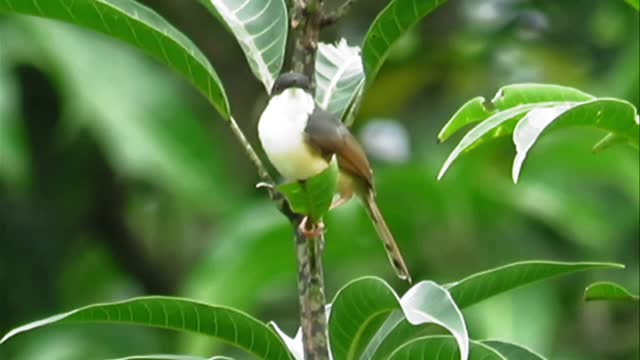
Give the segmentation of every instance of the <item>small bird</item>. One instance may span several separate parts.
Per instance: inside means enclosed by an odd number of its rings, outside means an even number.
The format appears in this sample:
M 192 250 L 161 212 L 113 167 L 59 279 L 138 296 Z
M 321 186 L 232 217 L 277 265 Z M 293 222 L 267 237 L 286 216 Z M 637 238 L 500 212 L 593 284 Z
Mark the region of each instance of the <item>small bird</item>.
M 398 277 L 411 282 L 410 275 L 397 245 L 376 203 L 372 171 L 365 153 L 360 145 L 344 124 L 333 115 L 317 106 L 310 90 L 310 79 L 301 73 L 284 73 L 277 78 L 273 86 L 270 99 L 258 122 L 258 134 L 264 150 L 272 164 L 283 177 L 289 180 L 301 181 L 317 175 L 328 167 L 332 157 L 336 156 L 339 168 L 338 197 L 332 204 L 332 209 L 346 202 L 355 195 L 361 198 L 379 236 L 383 242 L 389 259 Z

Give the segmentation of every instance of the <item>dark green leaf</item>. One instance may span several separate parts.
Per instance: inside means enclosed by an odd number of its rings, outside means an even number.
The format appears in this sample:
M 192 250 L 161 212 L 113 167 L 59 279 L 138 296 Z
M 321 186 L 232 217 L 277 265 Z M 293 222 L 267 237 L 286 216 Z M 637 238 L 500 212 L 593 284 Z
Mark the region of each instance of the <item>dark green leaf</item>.
M 604 300 L 617 301 L 639 301 L 639 296 L 631 293 L 626 289 L 620 285 L 612 282 L 598 282 L 588 286 L 585 291 L 584 297 L 586 301 Z
M 441 5 L 447 0 L 392 0 L 382 11 L 373 22 L 366 35 L 362 46 L 364 70 L 367 84 L 371 84 L 380 68 L 381 68 L 392 47 L 401 36 L 411 29 L 424 17 Z
M 587 262 L 569 263 L 542 261 L 527 261 L 510 264 L 494 269 L 475 274 L 448 286 L 449 291 L 457 305 L 461 308 L 465 308 L 504 292 L 538 281 L 577 272 L 599 269 L 623 269 L 623 265 L 612 263 L 591 263 Z
M 278 190 L 286 197 L 292 209 L 296 213 L 308 216 L 311 220 L 316 221 L 320 220 L 330 208 L 337 187 L 338 171 L 337 161 L 334 158 L 331 162 L 329 167 L 319 174 L 304 181 L 288 183 L 278 186 Z
M 495 340 L 488 340 L 486 341 L 481 341 L 482 344 L 491 348 L 502 355 L 506 360 L 545 360 L 545 358 L 522 346 L 507 342 Z
M 284 0 L 200 0 L 209 10 L 213 11 L 216 18 L 221 19 L 225 25 L 233 34 L 243 50 L 251 69 L 256 78 L 264 84 L 266 90 L 269 94 L 273 84 L 282 69 L 285 52 L 288 29 L 288 19 L 287 10 Z
M 291 359 L 286 347 L 274 332 L 261 322 L 239 311 L 224 307 L 220 307 L 178 298 L 164 297 L 142 297 L 119 302 L 91 305 L 47 318 L 22 326 L 11 331 L 0 340 L 0 345 L 17 334 L 54 324 L 113 323 L 145 326 L 197 333 L 218 338 L 230 343 L 255 355 L 262 359 Z
M 0 0 L 0 12 L 23 14 L 43 17 L 75 24 L 101 32 L 129 43 L 149 54 L 180 73 L 202 92 L 224 118 L 229 119 L 230 115 L 227 97 L 217 74 L 207 59 L 190 40 L 155 12 L 133 0 L 84 0 L 80 1 L 46 0 L 27 1 L 19 0 Z
M 416 360 L 420 359 L 439 360 L 455 360 L 462 359 L 454 337 L 448 336 L 427 336 L 412 340 L 396 350 L 389 358 L 389 360 Z M 470 344 L 470 350 L 468 360 L 508 360 L 491 348 L 479 342 L 472 341 Z

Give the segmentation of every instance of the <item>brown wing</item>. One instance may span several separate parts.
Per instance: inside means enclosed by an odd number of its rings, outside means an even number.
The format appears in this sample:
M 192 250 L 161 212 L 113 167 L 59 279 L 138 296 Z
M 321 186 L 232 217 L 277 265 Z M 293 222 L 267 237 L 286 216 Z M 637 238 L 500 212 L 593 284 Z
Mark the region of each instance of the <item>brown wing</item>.
M 317 107 L 310 116 L 305 131 L 308 140 L 312 147 L 328 158 L 336 154 L 340 168 L 362 180 L 367 184 L 369 188 L 373 188 L 372 171 L 365 153 L 360 145 L 345 125 L 341 123 L 338 119 L 328 112 Z

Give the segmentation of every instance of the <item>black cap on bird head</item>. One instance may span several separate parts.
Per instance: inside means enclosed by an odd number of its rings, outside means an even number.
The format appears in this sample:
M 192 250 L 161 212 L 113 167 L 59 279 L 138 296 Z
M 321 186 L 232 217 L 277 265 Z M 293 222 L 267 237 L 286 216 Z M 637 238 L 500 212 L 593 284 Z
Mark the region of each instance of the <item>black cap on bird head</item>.
M 281 74 L 275 81 L 271 92 L 271 96 L 277 95 L 281 93 L 285 90 L 291 88 L 299 88 L 304 90 L 308 92 L 311 86 L 309 78 L 305 75 L 300 73 L 291 72 Z

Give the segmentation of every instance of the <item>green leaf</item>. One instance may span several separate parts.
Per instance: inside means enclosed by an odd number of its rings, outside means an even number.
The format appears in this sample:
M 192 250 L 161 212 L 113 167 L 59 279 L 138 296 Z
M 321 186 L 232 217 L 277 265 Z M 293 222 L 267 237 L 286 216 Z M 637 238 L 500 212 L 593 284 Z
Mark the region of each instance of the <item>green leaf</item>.
M 203 93 L 220 114 L 227 120 L 230 116 L 228 101 L 219 77 L 207 59 L 193 42 L 153 11 L 133 0 L 86 0 L 78 1 L 48 0 L 44 1 L 0 0 L 0 12 L 30 15 L 54 19 L 82 26 L 112 36 L 128 43 L 142 50 L 181 74 Z
M 640 1 L 638 0 L 626 0 L 627 3 L 637 10 L 640 10 L 640 4 L 639 6 Z
M 598 282 L 588 286 L 585 291 L 584 298 L 587 301 L 605 300 L 614 301 L 639 301 L 639 296 L 631 293 L 626 289 L 620 285 L 612 282 Z
M 421 338 L 415 339 L 409 342 L 398 349 L 389 357 L 389 360 L 403 360 L 418 359 L 441 360 L 456 360 L 461 358 L 460 351 L 457 346 L 455 338 L 448 336 L 427 336 Z M 472 341 L 470 344 L 470 350 L 468 360 L 508 360 L 493 349 L 479 342 Z
M 539 281 L 559 276 L 582 271 L 601 269 L 623 269 L 623 265 L 612 263 L 601 263 L 581 262 L 571 263 L 540 261 L 528 261 L 510 264 L 475 274 L 448 286 L 448 289 L 456 304 L 462 309 L 478 303 L 491 297 L 510 290 Z
M 123 357 L 125 358 L 111 359 L 114 360 L 234 360 L 228 357 L 222 356 L 216 356 L 209 358 L 198 357 L 194 356 L 182 355 L 175 355 L 160 354 L 156 355 L 142 355 Z
M 473 99 L 465 104 L 442 129 L 438 136 L 442 142 L 465 126 L 474 123 L 480 123 L 465 135 L 446 160 L 438 176 L 440 180 L 453 162 L 464 152 L 478 145 L 501 136 L 512 134 L 517 153 L 514 161 L 512 173 L 513 180 L 517 183 L 522 165 L 529 150 L 544 130 L 575 126 L 592 127 L 606 131 L 624 140 L 637 148 L 640 140 L 638 129 L 639 118 L 635 107 L 628 102 L 616 99 L 602 98 L 597 99 L 576 89 L 552 85 L 531 84 L 509 85 L 501 89 L 488 106 L 485 99 L 481 97 Z M 599 143 L 596 147 L 602 147 L 608 145 Z
M 353 281 L 339 291 L 332 305 L 329 321 L 329 335 L 333 356 L 337 359 L 381 359 L 396 350 L 398 345 L 402 345 L 424 331 L 428 324 L 435 324 L 447 330 L 453 335 L 454 343 L 461 353 L 460 358 L 467 358 L 469 340 L 462 315 L 446 290 L 432 282 L 420 282 L 413 287 L 400 299 L 384 280 L 369 277 Z M 409 329 L 411 334 L 403 338 L 402 343 L 384 341 L 405 322 L 411 325 L 407 327 L 402 326 L 402 331 Z
M 491 348 L 502 355 L 506 360 L 546 360 L 545 358 L 538 354 L 522 346 L 507 342 L 496 340 L 487 340 L 480 342 L 484 345 Z
M 447 1 L 445 0 L 392 0 L 382 11 L 376 18 L 366 34 L 362 47 L 363 61 L 367 86 L 372 83 L 376 75 L 386 59 L 392 47 L 404 34 L 415 26 L 421 19 Z
M 278 191 L 282 193 L 287 199 L 293 211 L 299 214 L 308 216 L 311 220 L 316 221 L 320 220 L 326 214 L 330 207 L 337 188 L 338 170 L 337 162 L 334 156 L 327 169 L 315 176 L 303 181 L 297 181 L 284 184 L 277 187 Z
M 201 0 L 209 10 L 213 11 L 215 16 L 223 21 L 226 26 L 233 34 L 243 50 L 251 69 L 256 78 L 264 84 L 266 91 L 270 93 L 274 82 L 282 68 L 285 53 L 288 27 L 288 19 L 287 10 L 284 0 Z
M 395 310 L 400 310 L 398 297 L 388 284 L 380 279 L 371 277 L 354 280 L 338 291 L 332 304 L 329 320 L 329 339 L 334 359 L 360 359 L 364 352 L 365 348 L 373 338 L 377 330 L 391 314 Z
M 579 90 L 563 86 L 544 84 L 514 84 L 502 87 L 489 103 L 484 97 L 476 97 L 465 104 L 459 109 L 438 134 L 438 140 L 444 141 L 467 125 L 484 121 L 502 111 L 521 106 L 539 104 L 537 107 L 559 105 L 563 102 L 576 102 L 594 100 L 594 97 Z M 509 134 L 513 129 L 513 123 L 509 128 L 507 124 L 497 128 L 490 134 L 495 137 Z
M 317 104 L 322 108 L 330 112 L 340 119 L 344 117 L 345 112 L 357 94 L 364 85 L 364 74 L 359 47 L 349 47 L 345 39 L 341 39 L 337 45 L 319 43 L 315 66 L 316 72 L 316 81 L 317 85 L 315 99 Z
M 178 298 L 153 296 L 137 298 L 119 302 L 91 305 L 27 324 L 12 330 L 0 340 L 0 345 L 18 334 L 53 324 L 72 324 L 103 323 L 136 325 L 161 328 L 196 333 L 218 338 L 236 346 L 262 359 L 291 359 L 286 347 L 274 332 L 261 322 L 239 311 L 230 308 L 215 306 Z

